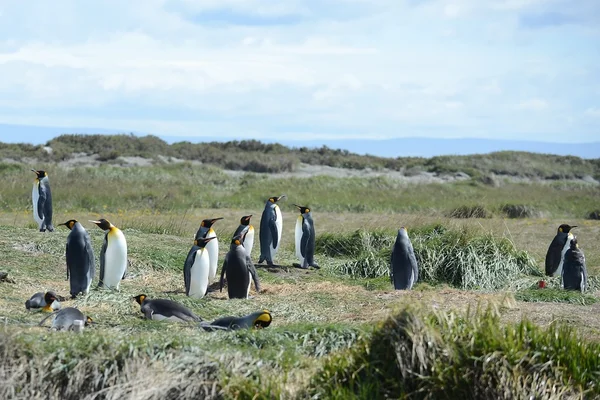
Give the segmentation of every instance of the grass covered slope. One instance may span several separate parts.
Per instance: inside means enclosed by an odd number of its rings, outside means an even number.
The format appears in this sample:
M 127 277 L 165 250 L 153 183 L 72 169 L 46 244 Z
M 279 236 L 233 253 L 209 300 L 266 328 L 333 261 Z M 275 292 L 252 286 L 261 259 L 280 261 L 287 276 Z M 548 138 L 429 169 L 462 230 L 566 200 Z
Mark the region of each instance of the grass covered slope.
M 517 237 L 511 242 L 466 220 L 426 223 L 423 216 L 403 216 L 398 219 L 372 214 L 315 213 L 319 247 L 317 259 L 322 269 L 305 271 L 289 267 L 295 260 L 293 244 L 294 213 L 284 211 L 283 243 L 277 258 L 283 269 L 258 268 L 264 291 L 247 300 L 228 300 L 225 292 L 212 291 L 205 299 L 190 299 L 183 294 L 182 265 L 200 219 L 219 214 L 226 218 L 214 225 L 221 242 L 219 269 L 242 210 L 202 210 L 202 215 L 188 214 L 158 215 L 150 221 L 128 217 L 137 210 L 106 216 L 119 227 L 127 217 L 130 225 L 123 229 L 128 241 L 131 268 L 119 291 L 102 290 L 94 288 L 89 296 L 65 302 L 64 306 L 76 306 L 96 321 L 80 335 L 48 332 L 47 327 L 36 327 L 43 314 L 25 310 L 24 301 L 36 291 L 54 289 L 63 295 L 69 292 L 65 279 L 64 246 L 68 230 L 60 227 L 53 233 L 40 233 L 22 224 L 21 215 L 0 217 L 0 263 L 15 283 L 0 282 L 0 353 L 0 398 L 46 398 L 46 393 L 70 399 L 94 393 L 101 398 L 279 398 L 352 398 L 364 391 L 395 394 L 422 388 L 440 394 L 451 385 L 451 394 L 464 394 L 474 376 L 488 380 L 487 394 L 500 395 L 499 388 L 509 387 L 505 399 L 519 389 L 539 394 L 539 398 L 554 398 L 526 379 L 525 371 L 538 371 L 536 383 L 549 376 L 559 393 L 581 393 L 588 376 L 581 372 L 570 381 L 563 378 L 575 372 L 563 365 L 563 355 L 547 360 L 554 348 L 551 338 L 557 336 L 572 359 L 597 348 L 559 327 L 564 322 L 579 332 L 600 339 L 600 303 L 547 298 L 515 303 L 513 285 L 498 285 L 506 290 L 465 291 L 452 277 L 466 273 L 468 265 L 448 264 L 457 274 L 436 274 L 435 260 L 454 259 L 464 252 L 487 251 L 518 265 L 518 276 L 530 284 L 536 283 L 537 247 L 520 239 L 544 227 L 518 220 L 506 222 Z M 130 298 L 142 292 L 152 296 L 177 300 L 208 321 L 224 315 L 241 315 L 266 308 L 273 314 L 273 325 L 261 331 L 205 332 L 193 324 L 177 324 L 142 320 L 138 305 Z M 383 259 L 399 220 L 408 225 L 426 277 L 413 291 L 393 291 L 386 273 L 362 275 L 339 266 L 370 252 Z M 418 322 L 432 340 L 431 349 L 416 347 L 415 356 L 424 355 L 422 376 L 402 375 L 407 365 L 385 371 L 369 354 L 383 354 L 392 360 L 394 348 L 410 345 L 400 327 L 391 329 L 405 320 Z M 90 232 L 97 258 L 104 233 L 86 221 L 98 215 L 79 212 L 74 214 Z M 463 314 L 478 303 L 501 302 L 502 306 L 490 315 Z M 498 260 L 491 256 L 481 258 L 479 270 L 497 277 Z M 538 325 L 559 324 L 548 333 L 532 324 L 520 324 L 522 317 L 530 318 Z M 157 233 L 157 226 L 174 220 L 173 230 L 182 233 Z M 502 332 L 522 332 L 524 336 L 504 341 Z M 589 239 L 600 238 L 600 233 L 582 224 Z M 473 364 L 469 360 L 486 360 L 484 354 L 493 354 L 493 363 Z M 434 307 L 434 313 L 406 306 L 418 304 Z M 598 298 L 596 285 L 584 299 Z M 589 259 L 597 260 L 597 249 L 589 249 Z M 593 375 L 598 365 L 582 364 Z M 406 358 L 409 367 L 421 366 L 412 358 Z M 350 381 L 361 377 L 359 390 Z M 437 369 L 443 365 L 455 365 L 444 372 Z M 445 364 L 431 364 L 438 356 Z M 403 329 L 416 339 L 419 333 Z M 356 231 L 356 222 L 366 227 Z M 248 211 L 259 217 L 259 209 Z M 259 227 L 260 217 L 251 222 Z M 486 223 L 499 224 L 493 218 Z
M 61 135 L 49 141 L 45 146 L 0 143 L 0 158 L 9 158 L 15 160 L 36 159 L 40 162 L 57 162 L 71 159 L 77 154 L 85 154 L 103 162 L 118 162 L 118 157 L 141 157 L 157 161 L 172 157 L 183 160 L 196 161 L 228 169 L 258 172 L 275 172 L 294 171 L 300 163 L 350 169 L 384 169 L 403 172 L 407 175 L 429 172 L 439 174 L 466 173 L 472 177 L 486 179 L 495 175 L 542 179 L 578 179 L 588 176 L 600 180 L 600 161 L 596 159 L 588 160 L 570 156 L 560 156 L 509 151 L 467 156 L 441 156 L 429 158 L 410 157 L 387 158 L 368 155 L 360 155 L 324 146 L 320 148 L 291 148 L 278 144 L 267 144 L 254 140 L 197 143 L 183 142 L 169 144 L 155 136 L 138 137 L 131 135 Z

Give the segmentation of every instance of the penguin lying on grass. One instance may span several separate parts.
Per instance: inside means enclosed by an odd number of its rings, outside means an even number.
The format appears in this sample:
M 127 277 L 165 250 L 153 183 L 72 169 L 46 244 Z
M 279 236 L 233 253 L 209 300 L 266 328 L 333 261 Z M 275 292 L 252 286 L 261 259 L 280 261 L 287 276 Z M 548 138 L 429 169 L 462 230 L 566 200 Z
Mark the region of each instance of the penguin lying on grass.
M 201 322 L 200 327 L 207 331 L 224 330 L 255 329 L 262 329 L 268 327 L 272 321 L 272 316 L 268 310 L 262 310 L 264 311 L 255 312 L 246 316 L 238 317 L 229 316 L 220 318 L 210 323 Z
M 65 300 L 63 297 L 59 296 L 53 291 L 47 291 L 46 293 L 42 292 L 38 292 L 31 296 L 31 298 L 25 302 L 25 306 L 27 310 L 40 308 L 44 311 L 48 312 L 52 312 L 61 308 L 60 302 Z
M 165 320 L 175 322 L 196 322 L 203 320 L 190 310 L 184 306 L 174 301 L 167 299 L 150 299 L 144 294 L 140 294 L 132 298 L 142 307 L 140 309 L 146 319 L 150 319 L 160 321 Z
M 56 331 L 72 331 L 81 332 L 84 326 L 90 325 L 93 321 L 89 316 L 86 317 L 81 311 L 73 307 L 67 307 L 51 314 L 45 317 L 39 324 L 40 327 L 49 317 L 54 316 L 54 318 L 51 326 L 51 330 Z

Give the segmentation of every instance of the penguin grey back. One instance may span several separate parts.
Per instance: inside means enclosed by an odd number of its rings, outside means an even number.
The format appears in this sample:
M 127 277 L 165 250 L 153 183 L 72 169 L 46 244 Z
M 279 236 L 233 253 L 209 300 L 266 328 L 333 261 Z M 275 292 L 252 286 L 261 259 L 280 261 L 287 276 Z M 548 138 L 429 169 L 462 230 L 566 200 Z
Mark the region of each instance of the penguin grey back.
M 293 204 L 299 209 L 302 219 L 302 233 L 299 245 L 301 254 L 304 259 L 303 264 L 300 268 L 307 268 L 311 266 L 319 268 L 318 264 L 314 261 L 315 243 L 315 230 L 311 210 L 307 207 Z
M 132 298 L 140 305 L 140 310 L 144 315 L 146 319 L 175 321 L 177 322 L 200 321 L 203 320 L 186 307 L 174 301 L 167 299 L 150 299 L 143 293 Z
M 37 215 L 40 219 L 39 226 L 39 230 L 43 232 L 47 229 L 50 233 L 54 231 L 54 227 L 52 224 L 53 212 L 52 201 L 52 197 L 48 175 L 46 171 L 32 169 L 32 171 L 36 173 L 38 184 L 37 186 L 38 196 L 36 204 L 33 204 L 37 211 Z
M 222 267 L 220 281 L 220 290 L 222 291 L 225 275 L 227 279 L 228 293 L 229 298 L 240 298 L 247 299 L 250 287 L 250 281 L 251 277 L 254 282 L 257 293 L 260 291 L 260 282 L 254 264 L 241 243 L 242 237 L 238 235 L 233 238 L 230 249 L 226 256 Z
M 80 223 L 75 220 L 71 220 L 62 224 L 72 229 L 67 238 L 66 251 L 67 277 L 70 282 L 70 293 L 73 299 L 80 293 L 87 293 L 95 274 L 95 260 L 90 235 Z
M 75 308 L 71 307 L 67 307 L 57 312 L 52 323 L 51 329 L 60 331 L 63 330 L 70 330 L 75 327 L 75 321 L 81 321 L 85 324 L 89 320 L 81 311 Z
M 413 247 L 405 228 L 401 227 L 398 232 L 391 256 L 391 279 L 395 289 L 398 290 L 410 290 L 418 280 L 418 266 Z
M 239 317 L 229 316 L 220 318 L 209 324 L 203 323 L 200 325 L 203 329 L 208 331 L 221 330 L 227 330 L 250 329 L 250 328 L 261 329 L 268 327 L 272 321 L 272 316 L 268 310 L 262 310 L 264 311 L 255 312 L 245 316 Z
M 586 290 L 587 284 L 587 273 L 585 257 L 583 252 L 579 247 L 577 238 L 573 238 L 570 242 L 570 247 L 565 254 L 562 274 L 563 286 L 565 290 L 577 290 L 583 292 Z
M 571 229 L 578 226 L 571 226 L 567 224 L 562 224 L 558 227 L 557 232 L 550 245 L 547 251 L 545 259 L 545 272 L 547 276 L 553 276 L 556 274 L 563 256 L 563 249 L 567 243 L 568 235 Z

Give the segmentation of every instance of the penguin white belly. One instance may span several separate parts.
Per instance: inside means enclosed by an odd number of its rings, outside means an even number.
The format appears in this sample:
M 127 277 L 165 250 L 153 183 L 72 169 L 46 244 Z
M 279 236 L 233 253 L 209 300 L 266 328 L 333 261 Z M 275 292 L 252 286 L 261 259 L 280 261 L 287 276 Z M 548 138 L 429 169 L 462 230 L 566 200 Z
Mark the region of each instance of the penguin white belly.
M 296 255 L 298 258 L 301 266 L 303 265 L 304 261 L 304 257 L 302 256 L 301 247 L 301 241 L 303 233 L 302 228 L 303 221 L 303 217 L 300 215 L 297 219 L 295 229 L 295 245 Z
M 108 244 L 106 249 L 103 282 L 105 287 L 119 289 L 119 285 L 127 267 L 127 244 L 124 234 L 119 230 L 108 232 Z
M 278 238 L 276 247 L 272 247 L 273 251 L 273 258 L 281 245 L 282 227 L 282 215 L 280 209 L 278 205 L 275 205 L 276 221 L 275 221 L 277 229 L 277 238 Z
M 205 248 L 207 249 L 209 258 L 209 280 L 213 280 L 216 276 L 218 264 L 218 250 L 219 252 L 218 239 L 216 238 L 216 234 L 212 228 L 207 232 L 206 238 L 215 237 L 215 238 L 206 244 Z
M 39 190 L 39 182 L 34 182 L 32 192 L 33 213 L 34 219 L 38 225 L 38 227 L 40 230 L 42 225 L 43 221 L 43 220 L 38 213 Z
M 210 265 L 208 252 L 206 248 L 197 250 L 196 256 L 190 272 L 190 282 L 189 297 L 200 298 L 205 296 L 208 287 L 209 279 L 209 271 Z
M 180 322 L 184 321 L 180 318 L 175 316 L 165 317 L 164 315 L 153 313 L 152 316 L 152 320 L 161 321 L 165 321 L 163 320 L 174 322 Z
M 570 247 L 570 243 L 573 238 L 573 236 L 570 232 L 567 237 L 567 240 L 561 252 L 561 257 L 560 262 L 556 271 L 553 276 L 561 276 L 561 282 L 562 280 L 562 276 L 564 260 L 565 255 L 567 251 Z
M 243 245 L 248 255 L 251 256 L 254 240 L 254 228 L 250 225 L 244 239 Z

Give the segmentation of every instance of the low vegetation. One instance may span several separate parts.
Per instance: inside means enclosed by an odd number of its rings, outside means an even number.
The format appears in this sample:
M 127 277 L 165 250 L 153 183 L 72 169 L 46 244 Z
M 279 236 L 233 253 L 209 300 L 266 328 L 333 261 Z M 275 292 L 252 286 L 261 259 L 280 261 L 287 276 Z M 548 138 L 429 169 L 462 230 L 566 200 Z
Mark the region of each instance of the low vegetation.
M 600 227 L 591 216 L 600 195 L 600 186 L 582 177 L 598 177 L 598 160 L 507 152 L 478 156 L 386 159 L 329 149 L 294 149 L 252 141 L 169 145 L 155 137 L 97 137 L 64 135 L 48 143 L 51 153 L 40 146 L 0 144 L 0 157 L 21 160 L 0 162 L 0 278 L 0 398 L 32 399 L 57 398 L 137 399 L 372 398 L 600 398 L 600 316 L 597 312 L 600 289 Z M 76 217 L 90 232 L 97 262 L 104 233 L 87 220 L 104 217 L 123 229 L 128 245 L 129 270 L 118 291 L 93 288 L 89 294 L 62 304 L 77 307 L 95 320 L 82 334 L 54 332 L 38 325 L 43 313 L 24 309 L 24 301 L 35 292 L 52 289 L 66 296 L 64 248 L 69 229 L 58 227 L 54 233 L 38 233 L 31 214 L 32 167 L 49 171 L 57 224 Z M 215 281 L 205 299 L 191 299 L 183 293 L 182 265 L 198 225 L 203 218 L 224 217 L 214 227 L 219 239 L 219 268 L 241 215 L 253 214 L 252 222 L 258 234 L 262 209 L 267 197 L 284 193 L 289 197 L 280 203 L 284 221 L 282 244 L 276 258 L 279 268 L 258 267 L 263 291 L 245 300 L 228 300 Z M 195 325 L 143 320 L 133 296 L 141 294 L 178 301 L 206 320 L 267 309 L 274 315 L 271 326 L 260 331 L 204 332 Z M 560 290 L 560 278 L 543 277 L 542 268 L 547 247 L 561 222 L 574 225 L 588 264 L 589 288 L 584 294 Z M 394 291 L 389 280 L 389 259 L 399 226 L 407 226 L 420 267 L 420 280 L 411 291 Z M 318 269 L 295 269 L 294 224 L 298 213 L 293 203 L 311 206 L 315 222 Z M 292 171 L 301 163 L 360 169 L 397 170 L 402 174 L 354 177 L 275 175 L 251 172 Z M 398 177 L 425 173 L 469 175 L 471 180 L 416 184 Z M 68 164 L 76 151 L 104 160 L 97 166 Z M 153 161 L 152 165 L 124 167 L 123 157 L 142 157 Z M 257 260 L 259 243 L 257 236 L 252 259 Z M 544 279 L 547 288 L 536 287 Z
M 184 160 L 197 161 L 227 169 L 265 173 L 292 171 L 301 163 L 351 169 L 365 169 L 402 171 L 408 176 L 426 172 L 445 175 L 464 173 L 477 180 L 494 186 L 498 176 L 504 176 L 554 180 L 590 177 L 600 180 L 600 161 L 596 159 L 588 160 L 575 157 L 507 151 L 465 156 L 441 156 L 429 158 L 413 157 L 386 158 L 369 155 L 358 155 L 341 149 L 297 147 L 291 148 L 278 144 L 267 144 L 254 140 L 197 143 L 183 142 L 169 144 L 155 136 L 137 137 L 133 135 L 69 135 L 57 136 L 43 146 L 39 145 L 0 143 L 0 158 L 8 158 L 16 160 L 35 159 L 43 163 L 65 161 L 78 154 L 95 155 L 99 161 L 119 163 L 119 157 L 143 157 L 160 163 L 172 157 Z
M 321 398 L 346 399 L 378 399 L 407 397 L 422 399 L 451 398 L 492 398 L 497 399 L 530 398 L 559 399 L 575 396 L 594 398 L 600 395 L 600 344 L 583 341 L 570 327 L 555 324 L 546 329 L 541 329 L 525 320 L 515 324 L 501 325 L 499 312 L 494 308 L 461 314 L 435 311 L 427 313 L 415 309 L 408 308 L 387 319 L 372 335 L 349 351 L 333 355 L 313 378 L 308 392 Z

